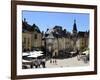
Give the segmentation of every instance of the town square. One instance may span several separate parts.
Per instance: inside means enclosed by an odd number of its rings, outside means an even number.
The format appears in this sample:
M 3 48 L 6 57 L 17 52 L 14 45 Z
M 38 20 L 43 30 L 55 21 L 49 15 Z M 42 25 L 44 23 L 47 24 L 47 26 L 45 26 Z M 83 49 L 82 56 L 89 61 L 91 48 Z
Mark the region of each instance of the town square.
M 32 24 L 30 24 L 28 20 L 25 16 L 24 11 L 23 13 L 23 17 L 24 15 L 22 22 L 22 69 L 27 69 L 34 68 L 32 69 L 41 68 L 49 68 L 66 67 L 74 67 L 85 66 L 89 66 L 89 28 L 88 28 L 81 30 L 79 28 L 78 22 L 76 18 L 71 20 L 73 21 L 72 22 L 70 28 L 71 28 L 70 31 L 67 29 L 69 27 L 63 27 L 63 25 L 57 24 L 55 22 L 55 25 L 51 27 L 40 27 L 41 25 L 35 23 L 34 21 L 34 19 Z M 60 15 L 64 15 L 60 13 L 46 13 L 44 17 L 48 15 L 48 16 L 52 14 L 53 15 L 55 14 Z M 48 17 L 48 21 L 46 24 L 46 20 L 45 20 L 41 18 L 41 21 L 43 24 L 42 20 L 44 20 L 45 22 L 45 24 L 49 25 L 49 19 Z M 74 15 L 78 16 L 80 15 L 81 17 L 81 14 L 74 14 Z M 88 25 L 84 25 L 88 27 L 90 26 Z M 89 15 L 85 18 L 87 19 Z M 86 14 L 82 14 L 83 16 Z M 70 16 L 72 15 L 70 14 L 69 14 Z M 29 15 L 30 17 L 32 16 L 30 15 Z M 59 20 L 58 23 L 60 23 Z M 32 14 L 35 15 L 37 14 Z M 66 15 L 68 14 L 63 14 Z M 31 17 L 34 18 L 36 17 Z M 54 20 L 53 17 L 52 19 Z M 82 20 L 83 21 L 86 19 Z M 42 29 L 45 28 L 44 30 Z M 28 13 L 27 11 L 26 13 Z M 34 11 L 33 13 L 35 13 Z M 42 11 L 41 13 L 43 13 Z M 56 16 L 55 18 L 57 18 Z M 86 24 L 88 24 L 87 22 Z

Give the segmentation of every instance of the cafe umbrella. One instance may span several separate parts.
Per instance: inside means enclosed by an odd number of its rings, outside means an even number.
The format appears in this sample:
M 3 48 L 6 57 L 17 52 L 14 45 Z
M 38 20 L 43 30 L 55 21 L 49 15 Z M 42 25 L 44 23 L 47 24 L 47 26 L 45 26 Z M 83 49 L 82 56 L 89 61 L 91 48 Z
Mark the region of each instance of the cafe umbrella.
M 22 53 L 22 56 L 29 56 L 31 54 L 29 53 L 26 52 Z
M 44 54 L 38 53 L 33 53 L 30 55 L 26 57 L 35 58 L 42 56 Z

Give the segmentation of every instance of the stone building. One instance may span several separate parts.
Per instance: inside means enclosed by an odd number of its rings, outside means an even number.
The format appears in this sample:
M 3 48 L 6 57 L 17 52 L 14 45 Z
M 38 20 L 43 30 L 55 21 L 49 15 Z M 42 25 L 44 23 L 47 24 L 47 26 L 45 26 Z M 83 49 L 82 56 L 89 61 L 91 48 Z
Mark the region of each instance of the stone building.
M 30 32 L 26 31 L 22 33 L 22 51 L 30 51 L 32 47 L 32 41 L 31 40 L 32 36 Z
M 72 45 L 71 36 L 70 36 L 71 34 L 70 33 L 66 31 L 66 29 L 63 30 L 61 26 L 55 26 L 54 28 L 46 31 L 46 34 L 47 36 L 46 36 L 46 47 L 47 49 L 52 49 L 50 51 L 52 51 L 52 56 L 58 56 L 61 52 L 64 52 L 65 50 L 68 50 L 72 48 L 73 44 Z M 51 44 L 52 46 L 50 46 Z M 51 40 L 49 41 L 49 40 Z M 51 41 L 51 42 L 50 42 Z
M 73 28 L 71 38 L 73 42 L 73 50 L 75 51 L 77 49 L 76 45 L 78 34 L 76 22 L 76 20 L 74 20 Z
M 31 34 L 32 34 L 32 48 L 37 48 L 37 49 L 41 49 L 41 46 L 42 46 L 42 35 L 39 29 L 38 30 L 35 29 Z M 33 26 L 36 26 L 35 24 Z M 39 30 L 39 31 L 38 31 Z
M 88 48 L 89 42 L 89 30 L 88 32 L 86 31 L 78 31 L 76 21 L 75 19 L 73 25 L 72 33 L 67 31 L 67 30 L 62 28 L 62 26 L 58 26 L 58 25 L 55 26 L 51 29 L 47 29 L 47 31 L 45 33 L 40 31 L 38 26 L 35 24 L 31 25 L 30 26 L 27 22 L 25 18 L 23 22 L 22 20 L 22 50 L 24 51 L 37 50 L 41 50 L 46 51 L 43 53 L 47 53 L 46 52 L 51 54 L 53 56 L 58 56 L 60 54 L 69 53 L 69 52 L 77 50 L 77 49 L 83 51 Z
M 86 31 L 86 32 L 79 31 L 78 34 L 77 43 L 76 41 L 77 44 L 76 45 L 77 49 L 83 51 L 87 49 L 89 45 L 89 32 Z
M 52 29 L 47 29 L 46 34 L 45 32 L 46 37 L 45 35 L 46 39 L 46 49 L 49 49 L 47 50 L 52 51 L 51 54 L 52 52 L 52 56 L 57 56 L 62 52 L 63 55 L 65 52 L 68 53 L 71 51 L 82 50 L 86 49 L 88 47 L 89 41 L 89 32 L 83 31 L 85 32 L 79 31 L 77 29 L 76 20 L 74 20 L 73 29 L 72 28 L 72 33 L 67 31 L 66 29 L 62 29 L 62 27 L 60 26 L 56 26 Z
M 25 51 L 37 50 L 41 49 L 42 43 L 42 35 L 37 25 L 33 24 L 34 25 L 29 25 L 26 20 L 25 18 L 23 22 L 22 20 L 22 50 Z

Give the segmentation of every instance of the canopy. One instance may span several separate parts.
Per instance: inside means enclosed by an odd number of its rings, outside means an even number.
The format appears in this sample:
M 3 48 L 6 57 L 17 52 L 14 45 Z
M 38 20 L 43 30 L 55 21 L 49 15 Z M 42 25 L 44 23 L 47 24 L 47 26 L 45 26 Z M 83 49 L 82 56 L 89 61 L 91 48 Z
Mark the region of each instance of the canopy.
M 22 52 L 22 56 L 29 56 L 31 54 L 29 53 L 24 52 L 23 54 Z
M 37 54 L 33 54 L 27 57 L 29 57 L 36 58 L 43 55 L 44 54 L 39 54 L 41 53 Z
M 83 52 L 84 54 L 88 55 L 89 54 L 89 50 L 87 50 Z
M 38 51 L 38 53 L 44 53 L 42 51 Z
M 32 62 L 27 60 L 26 60 L 22 60 L 22 62 Z
M 31 55 L 27 57 L 36 58 L 39 56 L 35 55 Z
M 77 52 L 73 51 L 69 53 L 74 54 Z
M 44 52 L 41 51 L 34 51 L 29 53 L 32 55 L 35 54 L 40 54 Z
M 43 55 L 42 53 L 44 52 L 40 51 L 32 51 L 34 52 L 30 52 L 30 56 L 27 57 L 31 57 L 36 58 Z

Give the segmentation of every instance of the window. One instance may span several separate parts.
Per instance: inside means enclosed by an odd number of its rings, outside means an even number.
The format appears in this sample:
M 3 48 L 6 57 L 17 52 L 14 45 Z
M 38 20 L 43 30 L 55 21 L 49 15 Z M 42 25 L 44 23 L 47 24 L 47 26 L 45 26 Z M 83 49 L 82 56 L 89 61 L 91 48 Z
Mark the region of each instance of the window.
M 30 46 L 30 39 L 28 37 L 28 46 Z
M 37 39 L 37 34 L 35 34 L 34 39 Z
M 26 39 L 25 37 L 23 43 L 25 44 L 26 43 Z

